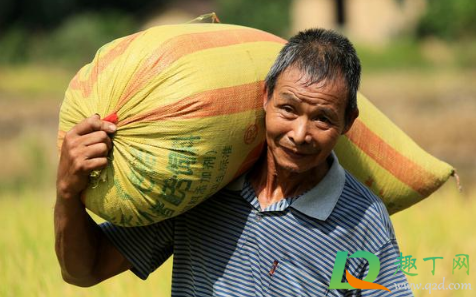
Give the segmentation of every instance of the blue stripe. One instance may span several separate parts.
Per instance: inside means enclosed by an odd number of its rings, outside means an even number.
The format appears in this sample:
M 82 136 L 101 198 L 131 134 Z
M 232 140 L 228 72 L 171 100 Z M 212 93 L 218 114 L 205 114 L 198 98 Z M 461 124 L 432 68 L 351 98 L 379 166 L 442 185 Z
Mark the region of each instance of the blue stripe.
M 337 252 L 343 250 L 353 253 L 358 250 L 366 250 L 376 254 L 381 261 L 381 271 L 375 282 L 393 289 L 393 283 L 406 283 L 406 277 L 400 272 L 394 275 L 399 252 L 391 222 L 382 202 L 347 173 L 343 192 L 330 216 L 324 221 L 309 216 L 291 207 L 300 196 L 284 199 L 260 211 L 260 204 L 251 185 L 247 180 L 241 192 L 225 190 L 184 214 L 173 219 L 146 227 L 122 228 L 107 224 L 100 225 L 116 247 L 133 263 L 135 273 L 144 279 L 159 266 L 174 252 L 172 296 L 325 296 L 342 296 L 346 294 L 361 294 L 365 296 L 412 296 L 411 291 L 400 291 L 387 295 L 385 291 L 371 290 L 329 290 L 328 288 Z M 346 267 L 353 276 L 365 277 L 368 269 L 366 260 L 359 258 L 348 258 Z

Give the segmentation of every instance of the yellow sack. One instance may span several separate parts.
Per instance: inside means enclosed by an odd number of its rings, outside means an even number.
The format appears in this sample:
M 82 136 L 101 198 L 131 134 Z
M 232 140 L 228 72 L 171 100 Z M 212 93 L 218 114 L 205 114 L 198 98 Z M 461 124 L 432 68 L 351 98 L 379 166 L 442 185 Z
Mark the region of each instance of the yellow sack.
M 187 24 L 181 25 L 156 27 L 113 41 L 99 49 L 93 61 L 81 69 L 70 83 L 61 107 L 58 143 L 60 148 L 66 131 L 87 117 L 97 112 L 103 117 L 113 114 L 118 116 L 117 131 L 113 139 L 114 145 L 107 168 L 95 179 L 82 195 L 87 208 L 112 223 L 124 226 L 147 225 L 179 214 L 196 205 L 222 188 L 234 178 L 247 170 L 258 159 L 264 143 L 263 113 L 262 108 L 263 80 L 275 59 L 285 40 L 263 31 L 239 26 L 219 24 Z
M 454 168 L 448 164 L 437 159 L 423 150 L 408 136 L 402 131 L 383 114 L 359 92 L 357 100 L 360 112 L 359 116 L 350 130 L 346 135 L 340 138 L 335 150 L 341 164 L 345 168 L 383 200 L 389 213 L 392 214 L 409 207 L 427 197 L 442 185 L 454 172 Z
M 264 144 L 263 81 L 285 40 L 265 32 L 240 26 L 219 24 L 189 24 L 157 27 L 116 40 L 102 47 L 92 62 L 81 69 L 70 83 L 61 107 L 58 143 L 60 149 L 66 132 L 85 118 L 97 112 L 103 117 L 113 114 L 118 116 L 117 131 L 113 139 L 114 145 L 107 168 L 94 178 L 82 196 L 87 208 L 112 223 L 124 226 L 148 225 L 177 215 L 193 207 L 216 192 L 233 179 L 250 168 L 260 155 Z M 350 132 L 349 138 L 342 137 L 336 149 L 342 165 L 383 198 L 391 213 L 414 204 L 438 188 L 452 172 L 452 168 L 430 156 L 419 148 L 364 98 L 359 95 L 361 116 Z M 367 143 L 370 134 L 376 141 Z

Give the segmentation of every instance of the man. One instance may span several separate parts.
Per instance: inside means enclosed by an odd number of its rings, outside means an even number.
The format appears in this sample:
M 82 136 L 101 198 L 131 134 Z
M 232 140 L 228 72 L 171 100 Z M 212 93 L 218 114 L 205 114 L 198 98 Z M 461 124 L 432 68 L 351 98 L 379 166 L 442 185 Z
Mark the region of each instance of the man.
M 356 95 L 360 80 L 360 62 L 352 45 L 347 39 L 331 31 L 321 30 L 308 30 L 293 37 L 281 52 L 266 79 L 266 90 L 264 100 L 267 148 L 259 162 L 246 174 L 197 207 L 177 217 L 145 227 L 123 228 L 106 223 L 98 227 L 86 213 L 78 197 L 86 185 L 89 172 L 104 167 L 111 142 L 107 134 L 115 131 L 115 127 L 94 116 L 79 124 L 66 135 L 58 171 L 58 194 L 55 212 L 56 249 L 63 276 L 67 282 L 80 286 L 90 286 L 129 269 L 143 280 L 174 253 L 172 296 L 411 296 L 411 291 L 396 291 L 391 294 L 380 290 L 328 290 L 337 252 L 343 250 L 351 254 L 362 249 L 380 257 L 381 269 L 375 283 L 391 288 L 397 283 L 406 282 L 405 276 L 397 268 L 398 247 L 392 225 L 383 203 L 342 168 L 332 151 L 339 137 L 350 129 L 358 114 Z M 364 280 L 369 268 L 365 258 L 349 258 L 346 267 L 350 274 Z

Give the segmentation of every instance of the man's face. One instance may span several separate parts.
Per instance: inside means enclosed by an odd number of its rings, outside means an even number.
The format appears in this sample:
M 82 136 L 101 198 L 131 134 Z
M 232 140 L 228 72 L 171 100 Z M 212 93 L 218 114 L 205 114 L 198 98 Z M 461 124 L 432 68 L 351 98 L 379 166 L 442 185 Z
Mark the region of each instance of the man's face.
M 347 131 L 345 124 L 345 112 L 347 101 L 347 92 L 344 80 L 339 78 L 334 81 L 325 81 L 320 83 L 309 85 L 306 77 L 296 68 L 290 67 L 278 77 L 272 97 L 268 100 L 266 93 L 264 106 L 266 113 L 266 138 L 269 150 L 274 158 L 276 166 L 295 173 L 301 173 L 313 169 L 326 170 L 326 160 L 337 142 L 339 136 Z

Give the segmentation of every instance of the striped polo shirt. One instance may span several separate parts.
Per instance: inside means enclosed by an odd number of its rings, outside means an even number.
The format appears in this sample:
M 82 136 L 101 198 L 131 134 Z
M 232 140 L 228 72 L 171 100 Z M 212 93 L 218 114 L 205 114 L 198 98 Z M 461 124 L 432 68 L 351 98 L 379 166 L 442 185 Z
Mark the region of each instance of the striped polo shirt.
M 106 222 L 100 227 L 114 245 L 133 265 L 132 271 L 140 278 L 145 279 L 173 254 L 172 296 L 362 296 L 413 296 L 411 291 L 405 290 L 388 292 L 380 290 L 328 290 L 337 251 L 348 251 L 348 256 L 359 250 L 368 251 L 378 256 L 381 265 L 379 274 L 375 282 L 392 290 L 396 285 L 408 282 L 396 264 L 399 250 L 390 218 L 382 201 L 361 184 L 340 166 L 336 157 L 332 153 L 330 170 L 320 183 L 303 195 L 284 199 L 262 210 L 250 182 L 243 176 L 198 206 L 181 215 L 156 224 L 140 227 L 118 227 Z M 346 269 L 354 276 L 363 280 L 368 272 L 367 261 L 363 258 L 347 258 Z

